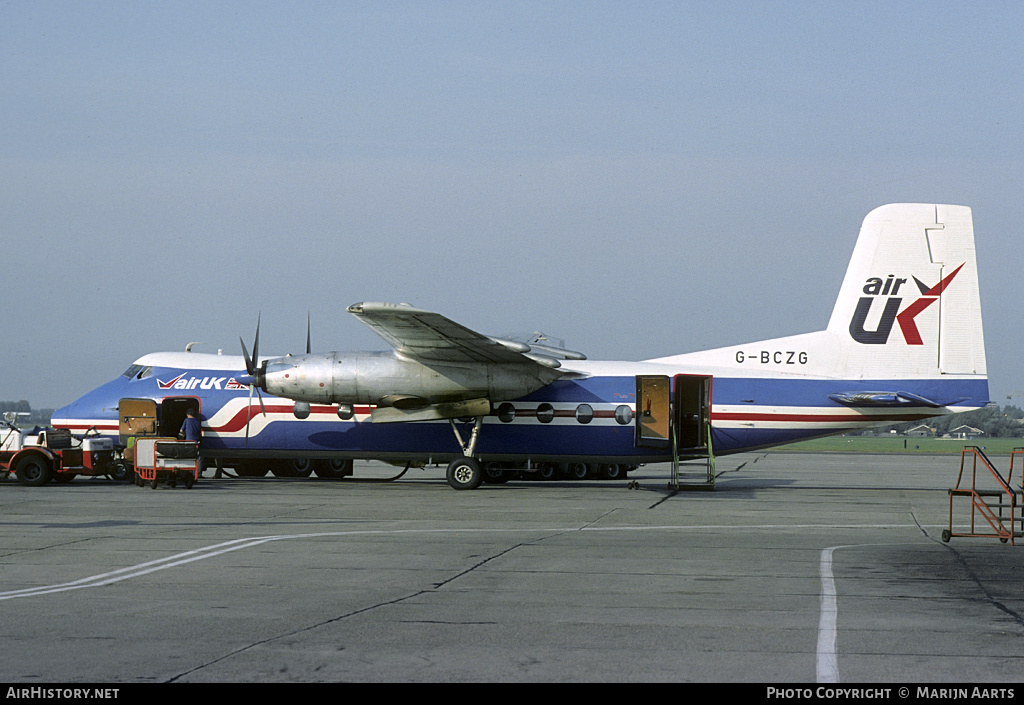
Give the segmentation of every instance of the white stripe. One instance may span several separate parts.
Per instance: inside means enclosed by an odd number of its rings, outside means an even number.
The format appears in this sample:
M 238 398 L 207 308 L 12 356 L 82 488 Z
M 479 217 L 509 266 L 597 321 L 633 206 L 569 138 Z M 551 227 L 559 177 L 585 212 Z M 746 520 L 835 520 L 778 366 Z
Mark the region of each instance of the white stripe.
M 629 531 L 693 531 L 702 532 L 711 530 L 742 531 L 829 529 L 868 529 L 922 528 L 916 524 L 869 524 L 813 525 L 809 524 L 783 525 L 726 525 L 583 527 L 540 528 L 532 529 L 444 529 L 366 530 L 252 537 L 233 540 L 128 567 L 66 583 L 0 592 L 0 601 L 107 585 L 200 560 L 274 541 L 312 538 L 363 535 L 380 535 L 464 533 L 551 533 Z M 838 546 L 823 551 L 821 564 L 822 584 L 822 605 L 824 609 L 826 592 L 831 594 L 831 621 L 833 633 L 835 628 L 835 592 L 831 574 L 831 554 Z M 819 628 L 819 655 L 822 641 Z M 833 654 L 835 640 L 833 635 L 831 641 Z M 826 623 L 823 608 L 821 622 Z M 826 574 L 830 588 L 826 590 Z
M 836 651 L 837 607 L 835 584 L 832 572 L 832 553 L 838 546 L 822 550 L 819 569 L 821 581 L 821 598 L 817 645 L 816 680 L 820 683 L 839 683 L 839 678 Z

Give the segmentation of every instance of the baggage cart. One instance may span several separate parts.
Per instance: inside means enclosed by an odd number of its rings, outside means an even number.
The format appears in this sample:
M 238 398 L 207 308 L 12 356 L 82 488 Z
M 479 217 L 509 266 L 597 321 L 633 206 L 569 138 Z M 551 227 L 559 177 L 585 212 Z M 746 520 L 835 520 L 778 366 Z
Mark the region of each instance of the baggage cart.
M 143 487 L 148 483 L 154 490 L 161 482 L 173 487 L 180 481 L 189 490 L 198 479 L 200 470 L 198 442 L 184 441 L 171 438 L 158 438 L 138 438 L 135 443 L 135 462 L 136 484 Z

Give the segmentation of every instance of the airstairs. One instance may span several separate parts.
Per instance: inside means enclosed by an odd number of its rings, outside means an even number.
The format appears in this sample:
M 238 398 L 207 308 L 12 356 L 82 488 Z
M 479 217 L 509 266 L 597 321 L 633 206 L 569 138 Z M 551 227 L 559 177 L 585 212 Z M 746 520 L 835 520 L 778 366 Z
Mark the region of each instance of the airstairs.
M 706 428 L 707 436 L 706 447 L 701 449 L 701 456 L 695 458 L 689 454 L 685 459 L 681 458 L 675 436 L 675 429 L 673 429 L 673 460 L 669 488 L 674 490 L 687 491 L 713 491 L 715 487 L 715 459 L 711 439 L 710 426 Z
M 998 538 L 1001 542 L 1015 545 L 1015 539 L 1024 536 L 1024 489 L 1021 485 L 1021 480 L 1024 476 L 1024 447 L 1012 449 L 1009 474 L 1005 479 L 981 449 L 976 446 L 966 446 L 961 454 L 960 472 L 955 487 L 948 490 L 949 500 L 949 527 L 942 532 L 942 541 L 947 542 L 953 537 L 983 537 Z M 953 531 L 953 506 L 955 498 L 965 498 L 970 504 L 970 518 L 967 533 Z M 1014 469 L 1019 462 L 1022 468 L 1014 486 Z M 968 465 L 970 471 L 969 488 L 964 475 Z

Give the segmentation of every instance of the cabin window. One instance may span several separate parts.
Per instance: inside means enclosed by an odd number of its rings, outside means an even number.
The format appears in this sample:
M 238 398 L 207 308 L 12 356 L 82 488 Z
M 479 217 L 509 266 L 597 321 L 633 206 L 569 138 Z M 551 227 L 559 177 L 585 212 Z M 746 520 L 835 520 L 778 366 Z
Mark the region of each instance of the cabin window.
M 576 410 L 576 418 L 579 423 L 584 424 L 590 423 L 594 417 L 594 410 L 589 404 L 580 404 Z
M 515 407 L 511 404 L 506 402 L 501 404 L 498 409 L 498 416 L 500 420 L 505 423 L 508 423 L 514 420 L 516 412 Z
M 615 421 L 621 425 L 627 425 L 632 422 L 633 416 L 633 411 L 628 405 L 619 405 L 615 411 Z

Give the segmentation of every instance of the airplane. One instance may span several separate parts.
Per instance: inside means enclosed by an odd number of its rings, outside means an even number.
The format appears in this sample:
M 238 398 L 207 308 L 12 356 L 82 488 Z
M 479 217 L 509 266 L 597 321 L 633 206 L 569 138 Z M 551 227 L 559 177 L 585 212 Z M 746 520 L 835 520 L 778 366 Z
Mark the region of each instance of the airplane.
M 403 304 L 362 302 L 347 309 L 391 345 L 389 352 L 310 352 L 308 331 L 305 354 L 259 358 L 259 322 L 251 356 L 241 340 L 242 356 L 185 352 L 152 353 L 137 359 L 123 375 L 53 413 L 52 426 L 116 437 L 122 445 L 137 433 L 175 434 L 187 407 L 201 411 L 204 457 L 242 464 L 247 459 L 334 462 L 338 474 L 350 474 L 353 458 L 447 465 L 446 479 L 454 489 L 474 489 L 484 481 L 503 481 L 515 469 L 586 463 L 611 468 L 611 475 L 644 464 L 723 455 L 984 407 L 989 399 L 972 215 L 968 206 L 893 203 L 871 211 L 865 218 L 827 327 L 817 332 L 639 361 L 594 361 L 541 339 L 524 343 L 480 334 L 434 312 Z M 125 411 L 132 399 L 148 408 Z

